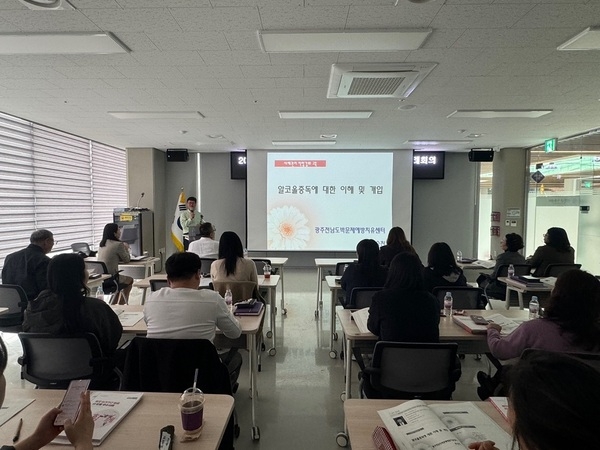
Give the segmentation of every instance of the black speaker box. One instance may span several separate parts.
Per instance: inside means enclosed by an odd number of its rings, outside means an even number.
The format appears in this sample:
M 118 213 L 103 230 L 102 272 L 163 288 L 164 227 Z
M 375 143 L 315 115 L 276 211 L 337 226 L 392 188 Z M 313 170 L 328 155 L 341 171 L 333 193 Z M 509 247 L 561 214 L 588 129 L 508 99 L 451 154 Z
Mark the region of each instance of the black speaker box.
M 492 150 L 471 150 L 468 154 L 469 161 L 474 162 L 489 162 L 493 161 L 494 151 Z
M 167 157 L 167 162 L 185 162 L 189 160 L 189 154 L 187 149 L 167 149 L 166 153 Z

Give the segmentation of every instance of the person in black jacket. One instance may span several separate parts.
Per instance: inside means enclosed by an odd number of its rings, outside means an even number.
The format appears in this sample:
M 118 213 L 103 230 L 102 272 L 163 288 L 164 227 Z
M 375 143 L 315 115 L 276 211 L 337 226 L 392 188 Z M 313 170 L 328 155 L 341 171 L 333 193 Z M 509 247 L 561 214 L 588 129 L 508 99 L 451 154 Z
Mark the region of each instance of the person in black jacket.
M 380 287 L 384 285 L 387 274 L 387 269 L 379 265 L 378 259 L 379 249 L 377 242 L 371 239 L 363 239 L 358 243 L 356 248 L 358 259 L 356 263 L 349 264 L 342 277 L 340 283 L 345 292 L 345 296 L 342 302 L 346 308 L 351 302 L 351 296 L 352 290 L 356 287 Z
M 390 229 L 387 239 L 386 244 L 380 248 L 379 255 L 379 262 L 382 266 L 389 267 L 392 260 L 398 253 L 407 252 L 417 254 L 415 250 L 407 239 L 404 230 L 400 227 L 397 226 Z
M 462 286 L 466 286 L 467 282 L 462 270 L 457 265 L 452 251 L 447 243 L 443 242 L 439 242 L 432 245 L 428 254 L 427 265 L 423 270 L 423 274 L 426 291 L 433 292 L 434 287 L 443 286 L 455 287 Z

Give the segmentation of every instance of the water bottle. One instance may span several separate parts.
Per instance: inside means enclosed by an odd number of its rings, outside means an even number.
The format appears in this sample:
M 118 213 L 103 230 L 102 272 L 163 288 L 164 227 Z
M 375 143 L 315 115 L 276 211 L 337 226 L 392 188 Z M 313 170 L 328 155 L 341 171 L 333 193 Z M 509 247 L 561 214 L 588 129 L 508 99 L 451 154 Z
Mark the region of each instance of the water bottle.
M 508 273 L 507 271 L 508 277 L 509 278 L 514 278 L 515 273 L 515 269 L 513 264 L 510 264 L 508 268 Z
M 446 294 L 444 298 L 444 315 L 447 317 L 452 317 L 453 299 L 451 292 L 446 292 Z
M 456 258 L 457 262 L 461 262 L 463 258 L 463 256 L 462 251 L 458 250 L 456 253 Z
M 532 296 L 530 301 L 529 304 L 529 319 L 535 319 L 539 317 L 539 306 L 538 297 L 536 296 Z
M 95 297 L 103 301 L 104 301 L 104 293 L 103 288 L 101 283 L 97 288 Z
M 227 289 L 225 295 L 225 302 L 230 312 L 232 311 L 232 293 L 230 289 Z

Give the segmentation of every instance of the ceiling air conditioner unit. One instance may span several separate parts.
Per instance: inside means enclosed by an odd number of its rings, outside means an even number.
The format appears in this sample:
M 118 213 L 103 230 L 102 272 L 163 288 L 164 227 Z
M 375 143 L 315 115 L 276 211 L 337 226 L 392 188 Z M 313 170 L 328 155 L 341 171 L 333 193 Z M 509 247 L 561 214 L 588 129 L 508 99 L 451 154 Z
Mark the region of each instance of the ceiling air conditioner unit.
M 414 90 L 433 69 L 438 63 L 382 63 L 378 64 L 332 64 L 327 98 L 407 98 Z

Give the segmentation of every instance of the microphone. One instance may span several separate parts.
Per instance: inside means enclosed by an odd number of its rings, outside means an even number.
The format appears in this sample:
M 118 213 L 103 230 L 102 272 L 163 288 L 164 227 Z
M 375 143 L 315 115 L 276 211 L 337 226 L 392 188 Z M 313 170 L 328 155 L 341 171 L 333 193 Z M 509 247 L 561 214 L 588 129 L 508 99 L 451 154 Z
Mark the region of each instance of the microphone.
M 143 198 L 145 194 L 146 193 L 142 192 L 138 200 L 135 208 L 133 209 L 139 209 L 139 205 L 141 201 L 142 197 Z

